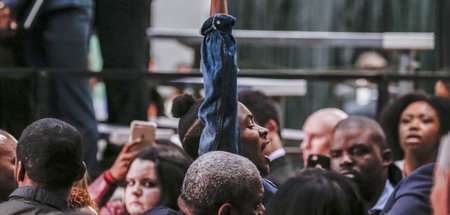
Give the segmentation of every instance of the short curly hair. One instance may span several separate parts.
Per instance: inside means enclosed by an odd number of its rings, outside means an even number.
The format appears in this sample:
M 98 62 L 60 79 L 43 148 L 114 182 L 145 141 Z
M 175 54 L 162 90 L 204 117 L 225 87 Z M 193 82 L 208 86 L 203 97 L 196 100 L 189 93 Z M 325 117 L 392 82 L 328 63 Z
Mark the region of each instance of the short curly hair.
M 386 135 L 387 142 L 389 147 L 392 151 L 394 160 L 400 160 L 404 158 L 404 152 L 400 145 L 398 132 L 398 127 L 400 120 L 401 115 L 404 110 L 411 104 L 415 102 L 422 101 L 428 103 L 437 113 L 440 125 L 438 134 L 440 138 L 446 134 L 450 129 L 450 99 L 441 97 L 431 96 L 425 94 L 420 92 L 413 92 L 400 97 L 384 107 L 382 111 L 380 116 L 379 121 Z
M 84 175 L 85 169 L 82 157 L 82 139 L 80 134 L 76 128 L 67 123 L 57 119 L 49 118 L 45 118 L 37 121 L 26 127 L 22 133 L 17 145 L 17 160 L 22 162 L 22 166 L 30 179 L 43 187 L 56 189 L 61 188 L 70 188 L 74 182 L 79 180 Z
M 258 170 L 254 164 L 245 157 L 222 151 L 215 151 L 204 154 L 195 160 L 188 170 L 184 179 L 183 186 L 183 190 L 180 197 L 186 204 L 190 208 L 198 215 L 205 214 L 217 214 L 220 206 L 226 203 L 230 203 L 238 210 L 242 208 L 243 204 L 256 195 L 258 190 L 262 188 L 261 179 Z

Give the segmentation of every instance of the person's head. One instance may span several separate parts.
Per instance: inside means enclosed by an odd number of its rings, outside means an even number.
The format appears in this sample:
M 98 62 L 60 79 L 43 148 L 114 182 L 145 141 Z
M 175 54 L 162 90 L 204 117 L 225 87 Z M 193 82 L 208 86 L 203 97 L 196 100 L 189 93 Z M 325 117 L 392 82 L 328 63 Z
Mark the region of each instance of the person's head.
M 179 205 L 181 210 L 188 215 L 219 214 L 262 214 L 265 209 L 262 202 L 264 192 L 261 178 L 257 169 L 251 161 L 241 156 L 226 152 L 220 151 L 216 151 L 207 153 L 195 160 L 188 170 L 183 183 L 183 190 L 179 198 Z
M 173 117 L 180 118 L 178 126 L 178 134 L 183 148 L 186 152 L 191 158 L 196 159 L 198 156 L 199 145 L 201 134 L 205 126 L 203 122 L 198 118 L 198 112 L 199 108 L 203 101 L 203 99 L 196 99 L 191 95 L 186 94 L 179 96 L 174 99 L 171 112 Z
M 330 156 L 330 142 L 333 130 L 336 124 L 349 116 L 346 113 L 338 109 L 334 108 L 324 108 L 326 109 L 321 109 L 315 112 L 308 117 L 303 126 L 302 131 L 304 132 L 305 136 L 300 145 L 302 152 L 302 156 L 305 167 L 307 164 L 307 160 L 310 154 L 320 154 Z
M 331 145 L 331 169 L 356 182 L 364 199 L 370 204 L 378 198 L 384 188 L 388 174 L 388 168 L 391 163 L 391 153 L 386 144 L 386 140 L 383 130 L 377 122 L 369 118 L 360 116 L 350 116 L 337 124 L 333 133 Z
M 263 176 L 267 174 L 269 170 L 269 158 L 262 153 L 269 143 L 267 138 L 268 130 L 255 123 L 253 115 L 242 103 L 238 103 L 238 110 L 239 130 L 242 155 L 253 162 Z M 191 95 L 183 95 L 176 98 L 173 103 L 172 114 L 176 117 L 180 117 L 180 120 L 178 130 L 183 147 L 187 152 L 194 159 L 198 157 L 198 148 L 202 131 L 203 131 L 204 125 L 198 117 L 198 110 L 202 100 L 195 100 Z
M 431 194 L 431 202 L 434 214 L 439 215 L 450 214 L 450 205 L 448 204 L 450 201 L 450 156 L 448 156 L 450 149 L 450 133 L 443 138 L 443 140 L 440 145 L 439 154 L 436 164 L 434 178 L 434 183 Z
M 331 171 L 315 168 L 306 168 L 299 172 L 296 177 L 289 179 L 277 192 L 272 198 L 270 203 L 266 211 L 267 215 L 309 215 L 313 214 L 322 215 L 360 215 L 365 213 L 364 205 L 359 193 L 358 189 L 354 183 L 343 176 Z
M 82 157 L 82 141 L 81 136 L 76 128 L 60 120 L 51 118 L 44 118 L 36 121 L 24 129 L 18 142 L 16 151 L 17 157 L 15 169 L 16 177 L 19 186 L 25 186 L 29 183 L 52 190 L 57 189 L 70 189 L 73 183 L 82 178 L 85 172 L 85 166 Z
M 260 125 L 268 129 L 268 139 L 270 140 L 270 144 L 269 144 L 264 152 L 267 156 L 268 155 L 278 149 L 282 148 L 281 139 L 281 130 L 280 126 L 279 113 L 274 101 L 270 98 L 261 92 L 257 91 L 246 90 L 239 93 L 238 97 L 239 101 L 249 109 L 254 116 L 255 122 Z
M 0 185 L 0 202 L 7 201 L 9 194 L 18 186 L 14 178 L 14 165 L 16 156 L 16 152 L 17 140 L 11 135 L 5 131 L 0 130 Z
M 175 145 L 168 145 L 154 145 L 138 153 L 132 161 L 126 177 L 127 184 L 125 190 L 124 199 L 123 201 L 127 211 L 130 215 L 141 214 L 150 209 L 156 206 L 165 206 L 174 209 L 178 209 L 177 204 L 177 198 L 180 192 L 184 176 L 192 160 L 184 153 L 182 149 Z
M 424 94 L 418 93 L 412 93 L 403 96 L 395 100 L 389 105 L 384 108 L 380 117 L 380 122 L 386 134 L 387 142 L 393 153 L 394 160 L 402 160 L 406 152 L 414 157 L 419 157 L 425 160 L 435 160 L 436 158 L 440 139 L 446 132 L 450 130 L 450 115 L 448 111 L 450 108 L 450 100 L 445 98 L 435 97 L 430 97 Z
M 435 95 L 437 96 L 450 98 L 450 81 L 447 80 L 447 81 L 440 80 L 435 83 L 434 91 L 435 89 Z

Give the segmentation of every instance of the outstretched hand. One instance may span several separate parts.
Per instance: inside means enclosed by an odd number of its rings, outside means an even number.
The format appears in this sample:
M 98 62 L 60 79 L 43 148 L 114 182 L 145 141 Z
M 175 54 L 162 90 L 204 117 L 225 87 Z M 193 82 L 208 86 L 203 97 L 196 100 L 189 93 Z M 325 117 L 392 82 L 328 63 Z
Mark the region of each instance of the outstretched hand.
M 112 177 L 116 180 L 120 180 L 124 179 L 129 169 L 131 160 L 138 152 L 137 150 L 130 150 L 134 145 L 138 144 L 141 140 L 139 138 L 127 144 L 122 148 L 122 149 L 111 168 L 110 169 L 110 173 Z
M 210 16 L 214 16 L 214 15 L 219 13 L 222 14 L 228 14 L 227 4 L 227 0 L 211 0 Z

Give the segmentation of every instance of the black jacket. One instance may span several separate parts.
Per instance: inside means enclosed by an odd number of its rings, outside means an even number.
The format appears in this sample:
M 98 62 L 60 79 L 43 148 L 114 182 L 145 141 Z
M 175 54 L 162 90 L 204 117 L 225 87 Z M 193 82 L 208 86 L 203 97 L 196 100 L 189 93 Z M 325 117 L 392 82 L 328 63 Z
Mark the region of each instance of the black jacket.
M 48 214 L 49 213 L 62 211 L 69 210 L 66 200 L 58 198 L 49 191 L 41 188 L 35 187 L 20 187 L 15 190 L 12 193 L 9 197 L 9 200 L 1 204 L 0 205 L 0 213 L 3 215 L 14 215 L 18 214 L 25 215 Z

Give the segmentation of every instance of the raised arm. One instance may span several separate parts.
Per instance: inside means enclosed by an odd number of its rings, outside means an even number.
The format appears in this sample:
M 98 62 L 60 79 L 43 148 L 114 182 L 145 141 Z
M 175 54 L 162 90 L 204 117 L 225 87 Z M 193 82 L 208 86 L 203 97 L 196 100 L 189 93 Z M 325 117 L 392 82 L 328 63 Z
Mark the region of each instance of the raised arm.
M 205 37 L 202 44 L 201 51 L 201 63 L 203 75 L 205 99 L 199 109 L 199 117 L 205 125 L 201 136 L 199 148 L 199 155 L 215 150 L 221 150 L 239 154 L 239 139 L 237 111 L 237 94 L 236 87 L 237 83 L 236 44 L 231 32 L 235 22 L 235 18 L 225 14 L 227 10 L 226 0 L 211 0 L 211 16 L 204 24 L 201 31 Z
M 228 14 L 227 1 L 228 0 L 211 0 L 210 16 L 214 16 L 216 14 Z

